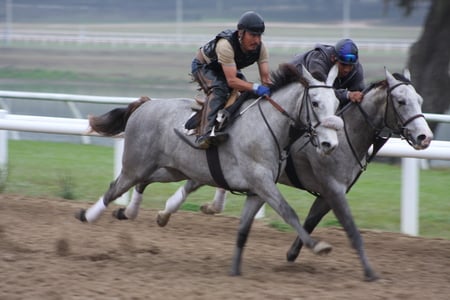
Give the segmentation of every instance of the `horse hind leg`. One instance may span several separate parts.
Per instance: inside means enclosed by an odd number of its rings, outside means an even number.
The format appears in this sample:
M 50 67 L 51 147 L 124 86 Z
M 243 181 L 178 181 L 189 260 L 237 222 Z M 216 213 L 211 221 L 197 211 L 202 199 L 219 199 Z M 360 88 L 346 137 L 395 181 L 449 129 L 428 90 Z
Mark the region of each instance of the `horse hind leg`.
M 197 182 L 192 180 L 188 180 L 185 184 L 178 189 L 166 202 L 165 209 L 158 212 L 157 219 L 157 224 L 161 227 L 166 226 L 169 221 L 171 214 L 175 213 L 179 209 L 186 199 L 188 195 L 196 190 L 203 185 Z
M 219 213 L 221 213 L 224 209 L 226 198 L 226 190 L 221 188 L 217 188 L 215 192 L 215 194 L 214 198 L 212 202 L 203 204 L 200 208 L 201 211 L 205 214 L 213 215 Z
M 105 194 L 93 205 L 86 210 L 82 209 L 74 215 L 79 221 L 85 222 L 92 223 L 96 221 L 106 209 L 109 204 L 116 199 L 129 190 L 135 183 L 134 181 L 126 177 L 121 173 L 117 179 L 111 183 L 109 188 Z
M 114 210 L 112 214 L 116 219 L 121 220 L 133 220 L 137 218 L 139 210 L 139 208 L 142 202 L 143 198 L 143 193 L 146 187 L 149 183 L 144 183 L 146 184 L 140 184 L 136 185 L 134 190 L 133 191 L 131 199 L 127 206 L 124 208 L 122 207 L 116 210 Z

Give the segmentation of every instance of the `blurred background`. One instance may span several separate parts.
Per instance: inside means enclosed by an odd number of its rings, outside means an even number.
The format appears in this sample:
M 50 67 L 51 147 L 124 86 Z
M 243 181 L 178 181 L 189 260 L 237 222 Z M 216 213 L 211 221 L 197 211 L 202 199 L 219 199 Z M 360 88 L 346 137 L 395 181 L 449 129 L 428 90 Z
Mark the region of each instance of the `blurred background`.
M 366 70 L 366 78 L 369 82 L 383 77 L 383 66 L 398 72 L 405 66 L 409 47 L 418 39 L 429 6 L 428 2 L 419 3 L 410 16 L 405 17 L 404 9 L 381 1 L 359 0 L 305 1 L 272 0 L 268 1 L 226 1 L 222 0 L 206 1 L 192 0 L 138 1 L 101 0 L 97 1 L 69 0 L 62 1 L 50 0 L 39 1 L 27 0 L 0 0 L 1 37 L 0 50 L 0 90 L 14 90 L 137 97 L 144 94 L 153 97 L 192 97 L 195 89 L 189 82 L 190 63 L 196 49 L 211 39 L 218 32 L 227 28 L 235 28 L 239 15 L 248 10 L 255 10 L 263 16 L 267 24 L 264 39 L 270 49 L 272 69 L 282 62 L 289 61 L 293 55 L 313 47 L 316 42 L 334 44 L 339 38 L 352 37 L 361 48 L 361 58 Z M 250 68 L 244 72 L 253 80 L 254 68 Z
M 215 0 L 211 1 L 189 0 L 150 1 L 90 0 L 0 0 L 0 90 L 77 94 L 122 97 L 138 97 L 145 95 L 152 98 L 193 97 L 197 94 L 196 85 L 190 82 L 190 65 L 197 48 L 207 42 L 223 29 L 234 28 L 241 14 L 248 10 L 255 10 L 263 16 L 266 22 L 266 30 L 263 39 L 270 49 L 270 68 L 276 68 L 280 63 L 289 61 L 295 54 L 306 51 L 318 43 L 335 44 L 337 40 L 346 37 L 353 38 L 360 48 L 360 59 L 364 66 L 367 83 L 384 78 L 384 65 L 392 72 L 400 72 L 407 66 L 409 49 L 419 38 L 432 1 L 410 1 L 410 7 L 401 1 L 355 0 L 333 0 L 329 1 L 283 0 L 257 1 Z M 70 110 L 62 103 L 39 101 L 10 101 L 4 98 L 2 103 L 11 113 L 50 116 L 72 117 Z M 82 117 L 104 111 L 111 107 L 78 104 Z M 243 70 L 249 81 L 258 81 L 255 65 Z M 46 135 L 33 134 L 33 138 L 50 137 Z

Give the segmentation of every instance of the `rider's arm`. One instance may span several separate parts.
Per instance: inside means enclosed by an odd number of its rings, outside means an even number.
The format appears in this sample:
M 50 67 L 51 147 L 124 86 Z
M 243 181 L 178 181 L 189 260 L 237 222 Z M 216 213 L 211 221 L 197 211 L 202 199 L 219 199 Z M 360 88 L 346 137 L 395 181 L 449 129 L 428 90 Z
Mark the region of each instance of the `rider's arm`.
M 362 65 L 359 63 L 355 65 L 355 70 L 353 75 L 348 83 L 348 88 L 346 89 L 346 93 L 345 95 L 347 99 L 348 100 L 352 102 L 359 102 L 362 100 L 363 96 L 362 89 L 363 91 L 365 87 L 364 82 L 364 78 Z
M 258 66 L 260 78 L 262 84 L 267 86 L 271 83 L 270 79 L 269 68 L 269 55 L 267 49 L 263 43 L 262 42 L 260 56 L 258 60 Z
M 222 39 L 217 42 L 216 48 L 216 52 L 218 60 L 222 67 L 227 83 L 230 88 L 239 90 L 240 91 L 253 91 L 253 83 L 248 82 L 237 77 L 237 69 L 236 64 L 234 58 L 234 52 L 232 46 L 226 39 Z

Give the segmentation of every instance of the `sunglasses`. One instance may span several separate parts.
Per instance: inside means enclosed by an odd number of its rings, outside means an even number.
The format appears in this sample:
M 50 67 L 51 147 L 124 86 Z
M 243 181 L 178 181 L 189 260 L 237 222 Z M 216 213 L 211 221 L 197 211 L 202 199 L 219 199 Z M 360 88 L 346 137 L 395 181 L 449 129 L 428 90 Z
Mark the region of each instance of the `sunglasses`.
M 351 54 L 341 54 L 338 56 L 338 60 L 342 63 L 356 63 L 357 61 L 357 56 L 355 54 L 349 53 Z

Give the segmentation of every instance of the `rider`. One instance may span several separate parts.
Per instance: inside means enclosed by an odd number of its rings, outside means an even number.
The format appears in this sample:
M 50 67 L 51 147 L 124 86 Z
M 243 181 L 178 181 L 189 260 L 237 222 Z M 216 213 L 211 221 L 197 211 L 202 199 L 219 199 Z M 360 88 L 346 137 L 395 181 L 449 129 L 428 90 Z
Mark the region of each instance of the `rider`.
M 270 95 L 270 90 L 266 85 L 270 83 L 269 74 L 268 52 L 262 41 L 261 35 L 264 33 L 265 27 L 263 19 L 259 14 L 253 11 L 247 11 L 240 18 L 237 25 L 237 30 L 228 29 L 221 32 L 212 40 L 199 49 L 196 56 L 192 62 L 192 73 L 193 81 L 198 83 L 207 96 L 205 104 L 206 114 L 202 119 L 204 125 L 197 140 L 198 146 L 203 149 L 207 148 L 212 144 L 216 144 L 218 141 L 217 137 L 223 133 L 216 133 L 215 123 L 217 113 L 223 108 L 233 89 L 240 91 L 253 91 L 257 96 Z M 256 62 L 258 65 L 259 73 L 262 84 L 247 82 L 240 70 Z
M 333 86 L 335 90 L 336 97 L 340 100 L 340 108 L 350 101 L 355 102 L 359 102 L 363 99 L 364 79 L 363 69 L 358 60 L 358 49 L 355 43 L 350 39 L 342 39 L 337 42 L 335 46 L 321 44 L 317 44 L 313 49 L 305 53 L 296 55 L 291 62 L 301 73 L 301 65 L 304 65 L 307 70 L 318 80 L 325 81 L 328 73 L 335 63 L 338 65 L 339 72 L 334 82 Z

